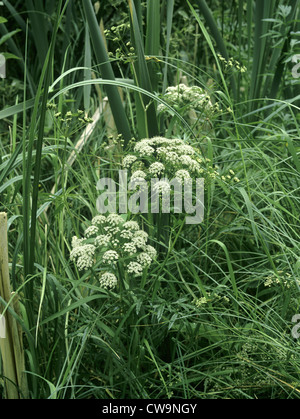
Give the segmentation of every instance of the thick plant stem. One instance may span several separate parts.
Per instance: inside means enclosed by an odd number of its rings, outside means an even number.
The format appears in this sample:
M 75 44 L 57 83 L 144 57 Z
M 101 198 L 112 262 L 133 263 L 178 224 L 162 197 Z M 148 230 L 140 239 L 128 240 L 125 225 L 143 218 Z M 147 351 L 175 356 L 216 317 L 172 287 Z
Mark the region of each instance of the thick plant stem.
M 8 311 L 6 307 L 10 307 L 13 311 L 17 310 L 15 296 L 12 301 L 12 294 L 10 285 L 8 261 L 7 228 L 7 217 L 6 213 L 0 213 L 0 292 L 1 302 L 5 301 L 7 305 L 0 304 L 0 317 L 4 317 L 6 323 L 2 322 L 3 328 L 5 325 L 5 330 L 0 339 L 0 351 L 2 359 L 3 373 L 5 389 L 5 395 L 6 399 L 18 399 L 27 398 L 28 394 L 26 378 L 24 371 L 25 367 L 24 362 L 24 354 L 21 329 L 19 329 L 15 319 Z M 9 303 L 14 301 L 14 304 L 11 308 Z

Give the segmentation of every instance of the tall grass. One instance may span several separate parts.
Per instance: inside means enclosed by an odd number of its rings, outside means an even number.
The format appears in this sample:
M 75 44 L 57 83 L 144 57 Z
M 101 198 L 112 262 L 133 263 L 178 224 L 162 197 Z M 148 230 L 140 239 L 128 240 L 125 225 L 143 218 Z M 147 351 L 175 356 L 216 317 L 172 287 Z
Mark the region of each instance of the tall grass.
M 0 209 L 8 213 L 8 247 L 11 287 L 18 297 L 19 312 L 1 295 L 0 303 L 18 322 L 23 331 L 24 350 L 29 391 L 28 398 L 38 399 L 123 398 L 185 399 L 252 398 L 299 398 L 299 341 L 291 335 L 293 315 L 299 312 L 299 203 L 298 83 L 289 76 L 289 37 L 298 27 L 299 1 L 291 1 L 284 15 L 281 2 L 238 1 L 235 9 L 226 1 L 216 7 L 214 1 L 177 2 L 139 1 L 119 1 L 117 6 L 105 1 L 93 9 L 92 2 L 52 1 L 42 6 L 39 2 L 27 1 L 19 8 L 4 0 L 6 23 L 0 27 L 1 33 L 22 29 L 7 41 L 7 49 L 20 57 L 19 63 L 0 87 L 2 93 L 14 79 L 20 82 L 6 98 L 9 105 L 0 111 Z M 70 259 L 72 237 L 81 235 L 96 214 L 97 180 L 106 175 L 115 178 L 125 156 L 137 140 L 155 135 L 181 138 L 199 148 L 202 158 L 208 158 L 220 174 L 205 186 L 205 220 L 199 225 L 187 226 L 182 217 L 171 214 L 165 226 L 169 232 L 161 244 L 163 251 L 142 282 L 121 293 L 100 289 L 95 272 L 80 273 Z M 203 87 L 223 111 L 202 121 L 203 116 L 169 104 L 164 95 L 166 88 L 180 82 Z M 246 74 L 226 65 L 218 53 L 228 62 L 232 56 L 248 68 Z M 154 240 L 161 240 L 160 223 L 152 226 Z M 114 118 L 117 134 L 111 131 L 110 114 Z M 162 114 L 156 109 L 162 103 L 168 108 Z M 7 370 L 1 361 L 1 374 L 5 376 Z M 0 374 L 0 395 L 4 383 Z M 83 118 L 93 115 L 94 122 Z

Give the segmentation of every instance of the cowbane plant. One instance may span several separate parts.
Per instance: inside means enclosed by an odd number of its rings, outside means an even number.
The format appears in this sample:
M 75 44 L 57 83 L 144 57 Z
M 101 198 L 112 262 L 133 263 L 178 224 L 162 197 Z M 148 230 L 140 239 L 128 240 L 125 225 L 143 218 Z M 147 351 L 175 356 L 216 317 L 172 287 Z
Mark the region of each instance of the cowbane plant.
M 222 183 L 231 184 L 239 183 L 240 180 L 232 169 L 221 173 L 218 166 L 214 166 L 212 162 L 209 158 L 201 157 L 200 149 L 187 143 L 179 138 L 167 138 L 158 136 L 150 138 L 145 138 L 137 142 L 131 142 L 132 146 L 131 151 L 123 157 L 122 164 L 122 168 L 128 171 L 130 181 L 135 185 L 143 184 L 143 180 L 147 182 L 148 190 L 151 186 L 151 179 L 159 179 L 159 182 L 154 185 L 154 189 L 158 189 L 159 192 L 171 192 L 169 181 L 176 179 L 183 186 L 185 181 L 190 182 L 198 178 L 204 178 L 205 190 L 212 180 L 217 179 Z
M 90 226 L 86 228 L 83 238 L 73 237 L 72 242 L 72 249 L 70 255 L 71 261 L 75 262 L 79 271 L 86 271 L 92 268 L 99 274 L 99 282 L 101 287 L 105 289 L 112 289 L 117 288 L 122 284 L 129 284 L 131 279 L 142 277 L 156 258 L 157 253 L 153 246 L 148 244 L 148 235 L 145 231 L 141 230 L 138 223 L 132 220 L 127 221 L 118 214 L 111 214 L 107 215 L 98 214 L 92 220 Z
M 166 178 L 170 180 L 176 178 L 181 184 L 186 179 L 190 179 L 200 177 L 207 178 L 215 178 L 219 173 L 213 167 L 209 159 L 200 157 L 200 151 L 196 148 L 186 143 L 181 139 L 170 139 L 158 136 L 156 137 L 143 139 L 135 143 L 133 148 L 133 152 L 127 155 L 123 159 L 123 168 L 129 171 L 131 181 L 135 181 L 143 179 L 150 181 L 150 179 L 157 178 L 161 179 Z
M 187 87 L 183 82 L 175 86 L 169 86 L 166 91 L 163 97 L 164 101 L 178 112 L 182 114 L 188 114 L 193 115 L 189 112 L 197 113 L 193 117 L 203 122 L 205 118 L 209 119 L 214 115 L 221 113 L 221 110 L 218 103 L 213 103 L 209 94 L 202 88 L 198 86 Z M 170 111 L 168 107 L 164 104 L 158 104 L 158 112 Z
M 138 196 L 143 197 L 148 196 L 148 208 L 140 206 L 139 210 L 148 213 L 142 220 L 147 219 L 150 236 L 167 247 L 170 237 L 172 222 L 185 222 L 188 214 L 195 214 L 197 211 L 196 207 L 199 203 L 201 190 L 197 185 L 197 180 L 204 180 L 204 191 L 206 191 L 215 180 L 222 184 L 233 185 L 240 181 L 233 170 L 229 174 L 220 172 L 219 167 L 215 166 L 209 158 L 203 157 L 199 149 L 180 138 L 167 138 L 160 136 L 145 138 L 137 142 L 131 141 L 129 151 L 122 159 L 122 168 L 127 171 L 128 180 L 130 184 L 130 193 L 134 200 Z M 152 200 L 154 196 L 155 208 L 156 213 L 152 214 Z M 187 197 L 191 197 L 197 205 L 192 204 Z M 163 248 L 159 247 L 159 252 L 163 253 Z M 176 218 L 170 215 L 176 212 Z

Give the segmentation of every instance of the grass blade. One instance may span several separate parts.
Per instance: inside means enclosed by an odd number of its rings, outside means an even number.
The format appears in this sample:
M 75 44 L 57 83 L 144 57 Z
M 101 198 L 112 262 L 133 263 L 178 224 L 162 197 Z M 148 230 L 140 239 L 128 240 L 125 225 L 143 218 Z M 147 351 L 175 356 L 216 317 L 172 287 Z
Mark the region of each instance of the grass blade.
M 92 78 L 91 76 L 92 74 L 90 69 L 91 67 L 91 52 L 90 39 L 87 25 L 86 24 L 85 31 L 85 48 L 84 67 L 87 67 L 84 71 L 84 80 L 88 80 Z M 88 112 L 90 103 L 91 89 L 91 85 L 86 85 L 83 90 L 84 100 L 84 108 L 86 112 Z
M 215 40 L 217 47 L 221 55 L 228 61 L 229 57 L 226 46 L 213 16 L 211 11 L 208 6 L 205 0 L 195 0 L 195 2 L 198 6 L 200 10 L 203 15 L 208 26 L 211 31 L 212 35 Z M 235 80 L 232 76 L 230 79 L 232 89 L 234 96 L 235 98 L 236 96 L 236 84 Z M 188 3 L 192 9 L 192 7 L 188 1 Z M 195 15 L 195 10 L 194 13 Z M 199 24 L 199 19 L 198 22 Z
M 167 19 L 166 24 L 167 28 L 166 41 L 165 65 L 164 71 L 163 88 L 163 93 L 166 90 L 168 81 L 167 78 L 168 61 L 170 45 L 172 28 L 173 19 L 174 5 L 174 0 L 170 0 L 166 2 L 167 4 Z
M 161 30 L 160 13 L 160 0 L 147 0 L 147 27 L 145 43 L 145 54 L 148 56 L 158 56 L 160 47 L 160 34 Z M 157 91 L 158 85 L 158 77 L 155 68 L 157 64 L 151 60 L 147 63 L 148 65 L 148 69 L 153 91 Z

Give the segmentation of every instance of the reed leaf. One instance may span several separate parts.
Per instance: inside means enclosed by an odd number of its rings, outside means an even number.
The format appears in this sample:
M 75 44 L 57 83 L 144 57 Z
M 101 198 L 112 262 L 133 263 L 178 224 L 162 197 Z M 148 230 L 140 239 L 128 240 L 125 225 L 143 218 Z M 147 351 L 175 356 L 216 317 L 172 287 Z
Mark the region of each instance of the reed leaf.
M 37 53 L 39 60 L 39 65 L 42 67 L 45 61 L 48 49 L 49 49 L 49 45 L 47 37 L 47 28 L 49 27 L 50 21 L 45 19 L 45 13 L 43 3 L 39 1 L 29 0 L 24 0 L 27 8 L 27 13 L 29 14 L 29 18 L 31 23 L 32 31 L 32 36 L 36 47 Z
M 27 237 L 27 246 L 29 243 L 29 258 L 25 265 L 25 275 L 33 273 L 34 265 L 34 253 L 36 229 L 36 219 L 38 202 L 39 186 L 39 182 L 41 170 L 41 163 L 42 149 L 44 134 L 44 129 L 47 103 L 48 99 L 48 91 L 51 81 L 52 68 L 54 53 L 55 42 L 60 20 L 64 11 L 61 10 L 62 4 L 62 0 L 60 0 L 58 7 L 58 12 L 49 50 L 44 64 L 43 75 L 41 78 L 39 86 L 39 90 L 42 100 L 40 111 L 38 135 L 36 145 L 36 153 L 33 185 L 32 190 L 31 228 L 30 236 L 30 240 L 28 243 L 29 237 Z M 28 152 L 27 175 L 25 178 L 25 187 L 28 192 L 30 182 L 29 178 L 31 170 L 32 153 L 35 131 L 35 124 L 36 119 L 34 118 L 31 128 L 29 141 L 30 145 Z M 36 115 L 39 103 L 39 95 L 37 95 L 35 106 Z M 26 200 L 26 209 L 25 213 L 28 213 L 29 207 L 29 202 Z M 29 230 L 28 218 L 27 223 L 27 234 Z M 32 288 L 31 286 L 29 296 L 32 296 Z M 42 82 L 44 90 L 42 94 Z
M 137 65 L 134 64 L 135 74 L 135 81 L 138 86 L 151 93 L 154 91 L 152 85 L 145 57 L 144 47 L 138 19 L 134 2 L 129 0 L 129 4 L 132 33 L 132 42 L 135 48 L 137 57 Z M 140 137 L 152 137 L 159 134 L 158 125 L 154 103 L 150 99 L 149 97 L 136 95 L 137 120 Z
M 116 79 L 106 50 L 104 41 L 90 0 L 84 0 L 83 3 L 84 10 L 91 37 L 95 55 L 97 60 L 97 63 L 100 67 L 103 78 L 114 81 Z M 131 132 L 128 121 L 118 89 L 112 85 L 106 87 L 107 94 L 112 112 L 118 132 L 124 136 L 125 145 L 131 138 Z

